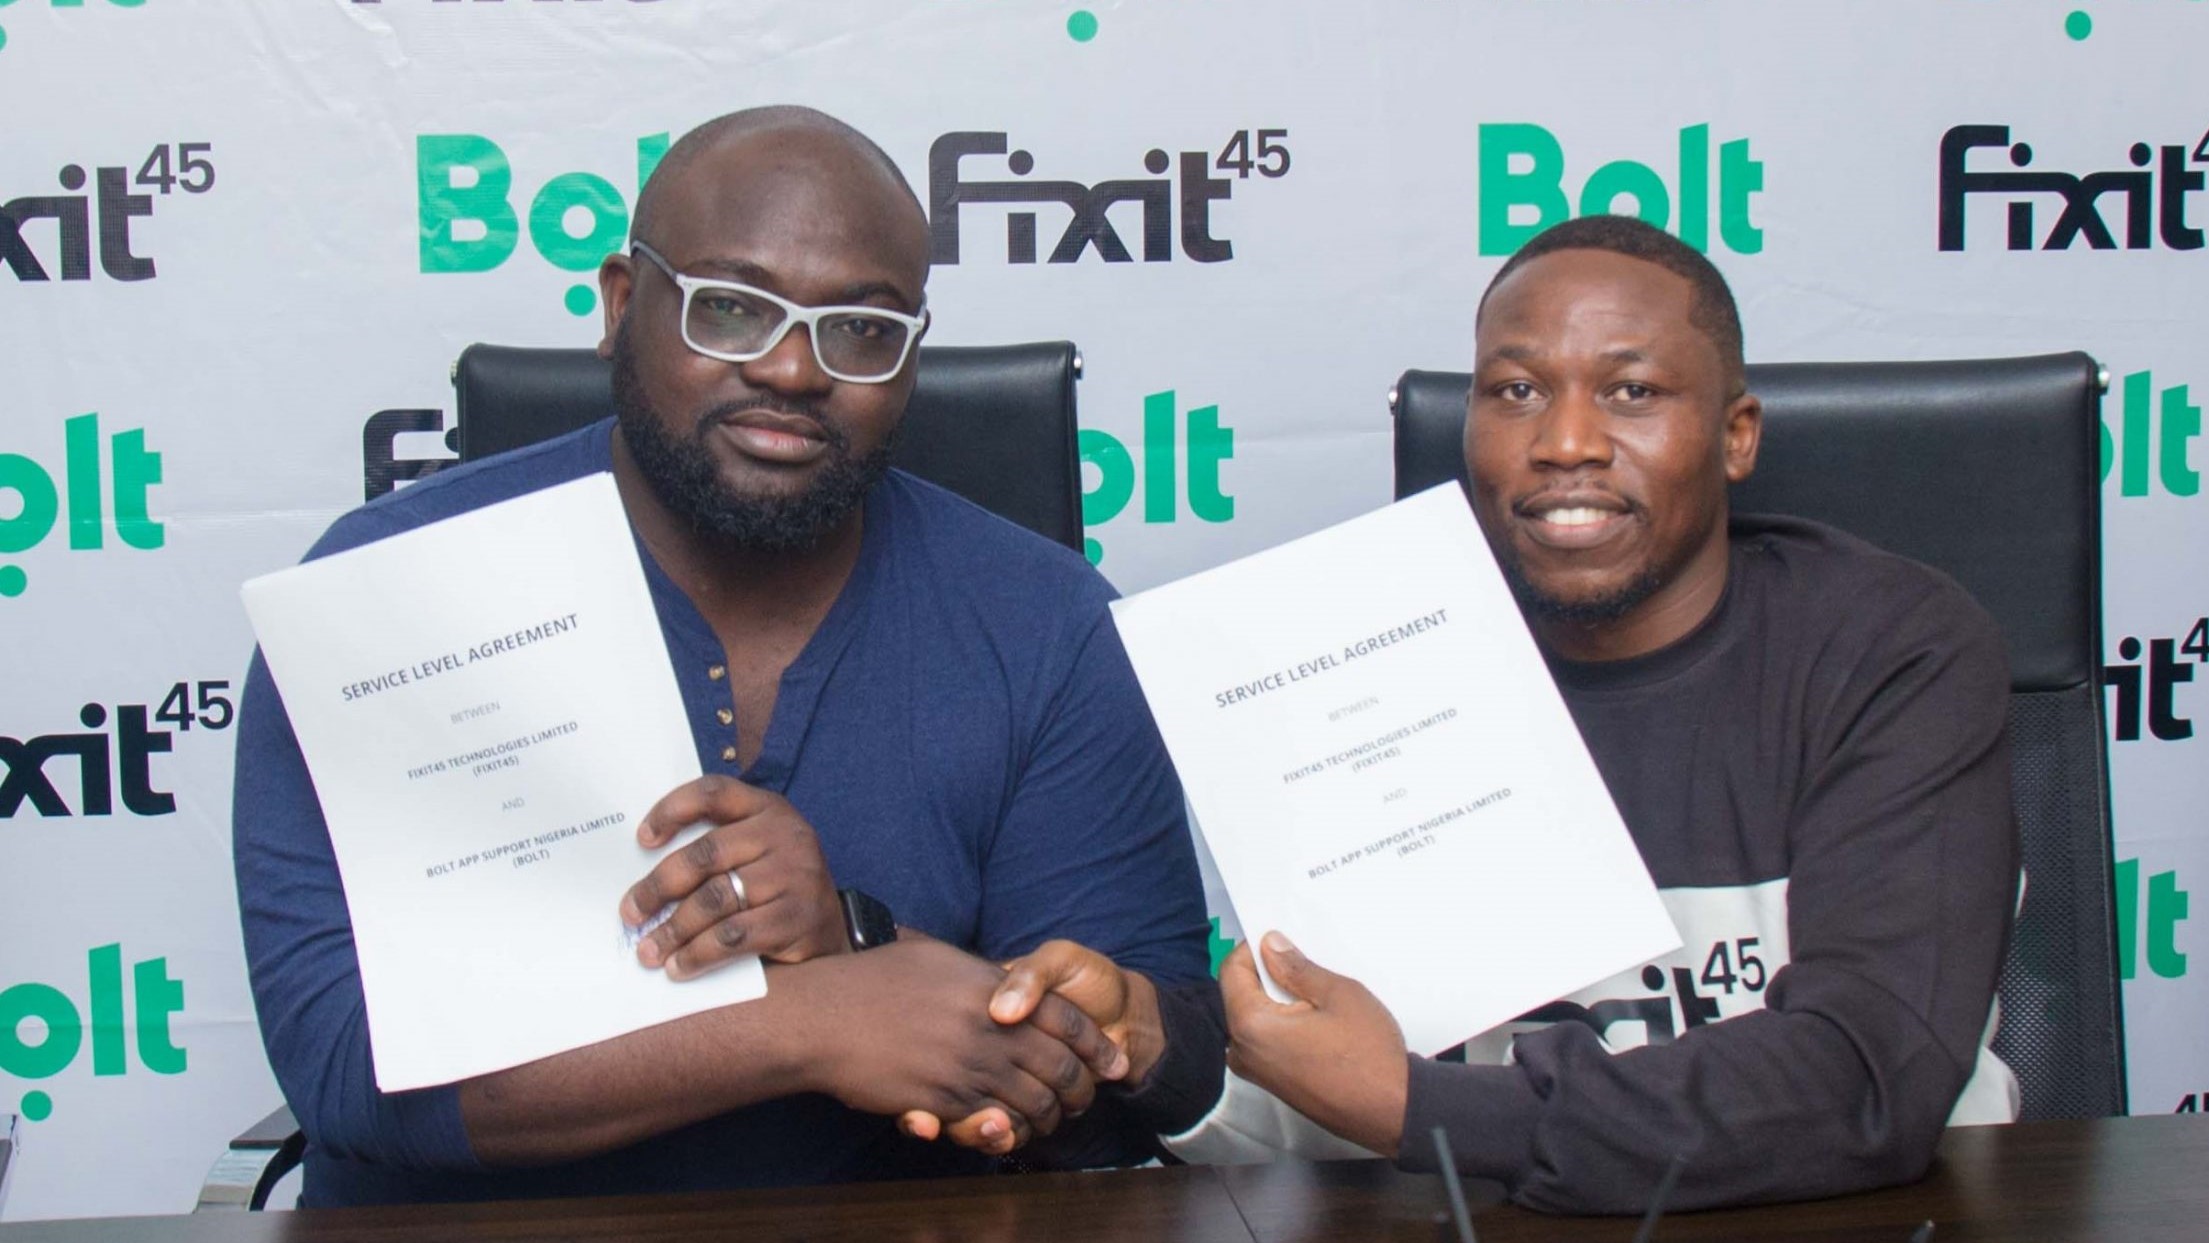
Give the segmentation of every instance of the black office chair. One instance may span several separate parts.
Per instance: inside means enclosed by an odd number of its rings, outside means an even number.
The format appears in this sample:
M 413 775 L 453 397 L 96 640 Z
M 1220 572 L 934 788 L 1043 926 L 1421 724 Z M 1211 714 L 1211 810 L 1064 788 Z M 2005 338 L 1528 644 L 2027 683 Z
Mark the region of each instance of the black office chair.
M 2011 665 L 2014 804 L 2023 836 L 2027 894 L 2000 984 L 2002 1022 L 1993 1048 L 2020 1078 L 2024 1120 L 2111 1116 L 2125 1109 L 2124 1059 L 2114 935 L 2107 771 L 2100 668 L 2099 400 L 2105 381 L 2092 357 L 2074 354 L 1983 361 L 1761 365 L 1748 368 L 1748 388 L 1763 399 L 1767 417 L 1757 470 L 1730 498 L 1736 511 L 1782 513 L 1825 522 L 1951 574 L 1996 618 L 2007 638 Z M 1407 371 L 1389 397 L 1395 420 L 1396 494 L 1401 497 L 1465 475 L 1461 447 L 1469 379 L 1465 373 Z
M 892 458 L 893 464 L 1072 549 L 1082 549 L 1075 385 L 1081 373 L 1081 355 L 1069 341 L 981 347 L 922 347 L 916 381 Z M 455 446 L 462 461 L 471 461 L 570 431 L 612 414 L 610 366 L 589 349 L 535 349 L 476 344 L 463 351 L 453 370 L 458 424 Z

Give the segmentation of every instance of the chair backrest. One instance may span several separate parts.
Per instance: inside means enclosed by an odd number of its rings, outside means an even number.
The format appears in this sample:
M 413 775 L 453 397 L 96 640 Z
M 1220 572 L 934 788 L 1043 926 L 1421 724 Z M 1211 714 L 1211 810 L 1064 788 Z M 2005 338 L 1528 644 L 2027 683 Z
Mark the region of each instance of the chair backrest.
M 1070 548 L 1083 548 L 1075 388 L 1081 367 L 1079 352 L 1067 341 L 982 347 L 923 347 L 919 353 L 917 378 L 893 456 L 893 464 Z M 453 370 L 458 416 L 456 447 L 464 462 L 560 435 L 608 416 L 612 411 L 610 366 L 590 349 L 537 349 L 476 344 L 463 351 Z
M 1764 400 L 1766 421 L 1757 469 L 1730 497 L 1736 511 L 1782 513 L 1825 522 L 1952 575 L 1993 615 L 2007 637 L 2012 674 L 2013 793 L 2030 883 L 2000 985 L 2003 1018 L 1994 1048 L 2020 1077 L 2026 1119 L 2106 1116 L 2124 1112 L 2124 1058 L 2115 946 L 2106 741 L 2102 720 L 2100 650 L 2099 367 L 2086 354 L 1979 361 L 1752 365 L 1747 386 Z M 1469 378 L 1465 373 L 1408 371 L 1391 394 L 1398 497 L 1464 476 L 1462 442 Z

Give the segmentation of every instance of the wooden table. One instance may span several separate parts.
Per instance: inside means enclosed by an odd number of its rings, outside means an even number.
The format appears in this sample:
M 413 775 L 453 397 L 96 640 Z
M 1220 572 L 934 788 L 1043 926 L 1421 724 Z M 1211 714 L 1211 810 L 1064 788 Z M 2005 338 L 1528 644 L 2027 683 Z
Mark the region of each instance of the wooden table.
M 285 1240 L 301 1243 L 386 1243 L 427 1237 L 490 1241 L 628 1239 L 944 1243 L 1142 1239 L 1182 1243 L 1275 1243 L 1371 1240 L 1434 1242 L 1444 1197 L 1438 1178 L 1402 1174 L 1379 1162 L 1281 1163 L 1266 1166 L 1202 1167 L 629 1198 L 35 1223 L 0 1227 L 0 1243 L 216 1243 Z M 1937 1243 L 1968 1241 L 2155 1243 L 2209 1239 L 2209 1120 L 2189 1115 L 1960 1129 L 1947 1134 L 1931 1176 L 1914 1186 L 1804 1204 L 1667 1216 L 1656 1236 L 1665 1243 L 1705 1240 L 1905 1243 L 1921 1221 L 1935 1220 Z M 1494 1188 L 1474 1184 L 1480 1243 L 1628 1243 L 1637 1224 L 1628 1218 L 1548 1218 L 1495 1203 Z

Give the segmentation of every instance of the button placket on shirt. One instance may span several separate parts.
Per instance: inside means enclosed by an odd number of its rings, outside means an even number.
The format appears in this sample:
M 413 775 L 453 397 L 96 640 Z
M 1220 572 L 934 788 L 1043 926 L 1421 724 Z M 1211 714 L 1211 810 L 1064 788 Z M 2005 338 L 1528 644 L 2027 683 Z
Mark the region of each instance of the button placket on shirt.
M 713 664 L 706 669 L 708 679 L 717 682 L 725 680 L 727 671 L 724 664 Z M 731 708 L 723 707 L 716 710 L 716 717 L 723 726 L 733 726 L 734 714 Z M 720 754 L 723 761 L 727 763 L 735 763 L 738 756 L 737 747 L 731 742 L 723 747 Z

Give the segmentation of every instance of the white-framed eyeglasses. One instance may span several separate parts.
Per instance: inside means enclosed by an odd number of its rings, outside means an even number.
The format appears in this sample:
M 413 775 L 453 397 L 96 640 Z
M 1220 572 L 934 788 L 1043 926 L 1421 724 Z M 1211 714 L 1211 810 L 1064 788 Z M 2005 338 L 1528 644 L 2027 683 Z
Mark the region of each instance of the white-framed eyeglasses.
M 805 307 L 762 289 L 734 281 L 682 275 L 650 245 L 638 240 L 631 248 L 658 267 L 684 293 L 680 321 L 683 340 L 696 353 L 719 360 L 740 363 L 754 361 L 772 351 L 795 325 L 804 325 L 816 362 L 827 375 L 847 383 L 883 383 L 896 375 L 930 319 L 925 309 L 917 316 L 870 306 Z

